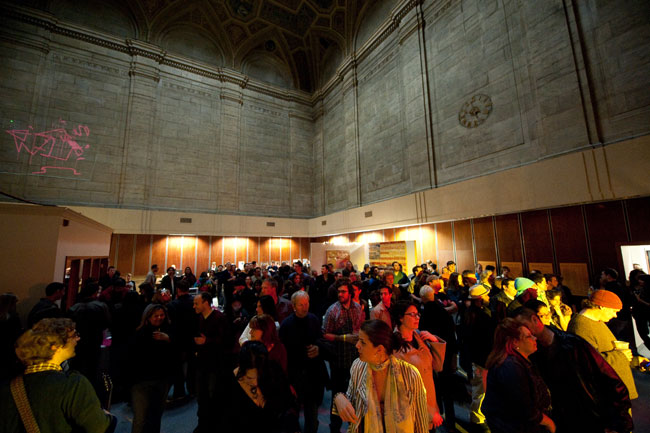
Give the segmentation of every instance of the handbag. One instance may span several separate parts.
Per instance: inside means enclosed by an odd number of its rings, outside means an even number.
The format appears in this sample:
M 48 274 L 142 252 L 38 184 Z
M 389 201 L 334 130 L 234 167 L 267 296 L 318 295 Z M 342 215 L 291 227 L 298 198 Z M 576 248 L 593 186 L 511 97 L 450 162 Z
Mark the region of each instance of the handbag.
M 12 395 L 16 404 L 21 419 L 27 432 L 28 433 L 40 433 L 40 430 L 37 424 L 30 406 L 23 380 L 23 376 L 18 376 L 12 380 L 10 386 Z
M 435 336 L 438 340 L 437 342 L 433 342 L 428 340 L 423 340 L 426 345 L 429 349 L 431 353 L 433 360 L 432 362 L 433 370 L 437 373 L 441 372 L 443 369 L 447 344 L 446 341 L 437 336 Z M 420 335 L 420 331 L 416 330 L 417 334 Z

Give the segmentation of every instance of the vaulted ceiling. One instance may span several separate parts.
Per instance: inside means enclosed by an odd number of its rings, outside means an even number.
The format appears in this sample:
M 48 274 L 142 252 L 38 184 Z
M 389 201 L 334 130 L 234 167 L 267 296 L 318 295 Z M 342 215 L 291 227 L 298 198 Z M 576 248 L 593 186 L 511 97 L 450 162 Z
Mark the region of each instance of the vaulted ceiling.
M 132 37 L 163 46 L 169 33 L 192 32 L 215 45 L 215 51 L 222 54 L 221 65 L 246 72 L 246 64 L 277 65 L 278 71 L 284 71 L 291 76 L 287 83 L 291 87 L 310 92 L 317 88 L 330 78 L 335 69 L 323 63 L 340 62 L 350 49 L 359 20 L 366 10 L 372 7 L 379 0 L 101 0 L 30 0 L 34 3 L 50 3 L 45 7 L 58 17 L 72 14 L 71 7 L 78 16 L 81 7 L 87 15 L 100 10 L 102 15 L 107 14 L 109 8 L 129 18 L 133 27 Z M 180 53 L 177 43 L 174 52 L 192 57 L 192 46 Z M 108 26 L 108 17 L 90 23 L 96 26 Z

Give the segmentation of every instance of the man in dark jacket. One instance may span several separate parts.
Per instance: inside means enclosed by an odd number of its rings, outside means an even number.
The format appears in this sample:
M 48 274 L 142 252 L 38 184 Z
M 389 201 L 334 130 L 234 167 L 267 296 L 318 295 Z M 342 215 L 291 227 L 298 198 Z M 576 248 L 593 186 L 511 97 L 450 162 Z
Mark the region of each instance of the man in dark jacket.
M 196 387 L 198 407 L 198 425 L 194 433 L 200 433 L 214 431 L 223 415 L 222 411 L 226 404 L 224 399 L 228 397 L 219 387 L 219 383 L 225 383 L 232 370 L 232 348 L 233 342 L 226 316 L 219 311 L 212 309 L 212 295 L 207 292 L 202 292 L 193 297 L 193 307 L 198 316 L 198 324 L 197 335 L 194 339 L 197 360 L 196 367 Z
M 170 302 L 169 307 L 169 316 L 177 337 L 178 358 L 174 360 L 173 399 L 179 399 L 185 397 L 185 383 L 187 383 L 187 389 L 190 394 L 194 393 L 193 373 L 190 367 L 193 353 L 193 339 L 196 334 L 196 314 L 193 307 L 193 298 L 189 293 L 189 284 L 185 281 L 179 281 L 177 288 L 177 298 Z
M 40 301 L 33 307 L 28 316 L 27 323 L 28 328 L 30 328 L 39 321 L 44 318 L 58 318 L 63 316 L 63 312 L 55 302 L 59 300 L 64 296 L 65 288 L 64 284 L 59 282 L 51 282 L 45 289 L 45 297 L 40 299 Z
M 530 358 L 537 367 L 551 393 L 553 401 L 551 417 L 557 426 L 556 433 L 583 432 L 603 432 L 608 431 L 629 432 L 634 428 L 630 412 L 631 404 L 627 388 L 613 369 L 589 343 L 577 336 L 544 325 L 534 311 L 526 308 L 519 308 L 514 315 L 517 321 L 526 326 L 537 339 L 538 349 Z
M 318 429 L 318 409 L 322 402 L 324 391 L 324 387 L 328 379 L 328 375 L 320 348 L 322 344 L 322 336 L 320 320 L 313 313 L 309 313 L 310 299 L 309 295 L 303 291 L 298 291 L 293 294 L 291 299 L 295 312 L 282 322 L 280 329 L 280 337 L 287 350 L 289 381 L 296 391 L 300 402 L 304 407 L 305 433 L 315 433 Z
M 176 296 L 177 286 L 182 278 L 176 277 L 176 270 L 172 267 L 167 268 L 167 274 L 161 280 L 160 285 L 160 289 L 168 289 L 174 299 Z

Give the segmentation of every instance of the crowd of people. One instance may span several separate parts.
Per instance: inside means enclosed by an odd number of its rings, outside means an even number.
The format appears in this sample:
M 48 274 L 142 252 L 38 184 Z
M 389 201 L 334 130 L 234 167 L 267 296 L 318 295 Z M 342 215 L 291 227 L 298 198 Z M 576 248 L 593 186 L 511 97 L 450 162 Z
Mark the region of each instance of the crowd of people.
M 35 422 L 42 432 L 80 430 L 97 432 L 112 431 L 116 421 L 107 410 L 112 400 L 128 401 L 133 411 L 132 432 L 160 432 L 162 415 L 168 403 L 182 404 L 196 396 L 198 409 L 194 432 L 300 432 L 299 414 L 303 412 L 303 432 L 315 433 L 319 426 L 318 412 L 326 389 L 332 390 L 329 431 L 338 432 L 346 421 L 350 432 L 428 432 L 443 426 L 448 431 L 456 431 L 455 401 L 469 403 L 470 419 L 476 431 L 509 432 L 632 432 L 631 400 L 638 397 L 629 363 L 636 352 L 632 331 L 632 319 L 647 346 L 650 312 L 650 276 L 637 269 L 630 273 L 628 286 L 621 284 L 617 271 L 605 268 L 586 299 L 572 295 L 559 276 L 533 271 L 526 277 L 512 278 L 506 266 L 499 275 L 492 265 L 459 272 L 451 260 L 439 271 L 431 261 L 414 267 L 408 276 L 397 261 L 387 268 L 365 265 L 359 273 L 350 261 L 340 272 L 326 264 L 318 271 L 300 263 L 259 266 L 253 261 L 240 269 L 229 263 L 195 275 L 188 266 L 181 272 L 170 266 L 161 279 L 155 264 L 140 285 L 111 266 L 99 280 L 85 280 L 73 306 L 66 311 L 59 307 L 67 289 L 63 283 L 51 283 L 25 319 L 26 332 L 16 313 L 17 296 L 7 293 L 0 296 L 1 379 L 2 411 L 7 417 L 0 432 L 14 432 Z M 33 414 L 24 414 L 25 401 Z

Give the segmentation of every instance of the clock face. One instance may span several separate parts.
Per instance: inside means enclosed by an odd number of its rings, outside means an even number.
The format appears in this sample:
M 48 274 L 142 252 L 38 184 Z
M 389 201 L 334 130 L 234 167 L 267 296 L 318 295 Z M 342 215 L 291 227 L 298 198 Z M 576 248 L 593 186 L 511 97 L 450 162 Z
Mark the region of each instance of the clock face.
M 488 117 L 492 110 L 493 105 L 489 96 L 481 94 L 473 95 L 471 99 L 464 103 L 459 112 L 459 120 L 460 124 L 467 128 L 473 128 L 482 124 Z

